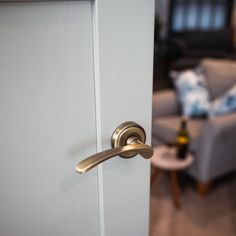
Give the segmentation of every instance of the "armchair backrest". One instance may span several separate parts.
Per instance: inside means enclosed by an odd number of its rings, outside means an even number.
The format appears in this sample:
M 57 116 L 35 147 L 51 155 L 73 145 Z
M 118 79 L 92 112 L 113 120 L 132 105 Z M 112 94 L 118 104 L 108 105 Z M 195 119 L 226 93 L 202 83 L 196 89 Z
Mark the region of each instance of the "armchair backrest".
M 200 64 L 200 66 L 206 78 L 207 83 L 210 94 L 212 100 L 222 95 L 228 90 L 235 84 L 236 84 L 236 61 L 231 60 L 213 59 L 203 59 Z

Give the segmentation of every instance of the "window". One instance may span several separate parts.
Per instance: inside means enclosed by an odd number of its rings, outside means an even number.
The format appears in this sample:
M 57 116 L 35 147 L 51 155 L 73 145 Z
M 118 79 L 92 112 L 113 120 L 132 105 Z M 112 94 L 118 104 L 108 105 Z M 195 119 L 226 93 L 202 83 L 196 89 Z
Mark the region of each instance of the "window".
M 229 26 L 231 17 L 233 2 L 232 0 L 172 0 L 170 7 L 170 32 L 177 32 L 197 30 L 207 31 L 212 30 L 220 30 L 228 26 Z

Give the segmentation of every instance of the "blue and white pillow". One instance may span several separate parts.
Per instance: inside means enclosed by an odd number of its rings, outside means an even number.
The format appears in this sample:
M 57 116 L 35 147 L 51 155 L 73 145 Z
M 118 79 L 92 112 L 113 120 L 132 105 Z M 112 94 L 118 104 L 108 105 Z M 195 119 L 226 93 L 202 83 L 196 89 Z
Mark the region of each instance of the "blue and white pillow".
M 210 104 L 209 93 L 206 84 L 204 76 L 200 71 L 196 70 L 186 70 L 180 73 L 173 71 L 169 74 L 173 79 L 182 108 L 182 115 L 190 117 L 204 117 L 208 115 L 208 112 Z
M 209 112 L 209 116 L 211 117 L 223 115 L 236 111 L 236 83 L 234 86 L 223 95 L 220 97 L 214 100 L 210 106 Z

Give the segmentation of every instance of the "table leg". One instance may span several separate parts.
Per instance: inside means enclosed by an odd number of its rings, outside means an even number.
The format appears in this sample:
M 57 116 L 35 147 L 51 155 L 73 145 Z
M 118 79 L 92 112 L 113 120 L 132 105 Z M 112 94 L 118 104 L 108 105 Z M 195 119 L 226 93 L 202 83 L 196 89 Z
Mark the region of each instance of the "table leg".
M 159 172 L 158 169 L 155 168 L 153 171 L 153 174 L 151 176 L 151 186 L 152 186 L 154 181 L 156 178 Z
M 177 171 L 171 171 L 170 176 L 171 180 L 171 184 L 172 196 L 174 204 L 176 208 L 180 208 L 180 199 L 179 201 L 180 191 L 179 186 L 178 175 Z

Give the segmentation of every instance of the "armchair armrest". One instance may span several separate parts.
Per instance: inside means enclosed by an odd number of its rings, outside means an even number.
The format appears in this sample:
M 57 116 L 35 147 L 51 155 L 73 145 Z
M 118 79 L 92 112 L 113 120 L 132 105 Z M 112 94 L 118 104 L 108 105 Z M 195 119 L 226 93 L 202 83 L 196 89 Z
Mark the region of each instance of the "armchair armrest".
M 153 117 L 177 115 L 179 111 L 178 103 L 175 91 L 170 89 L 168 90 L 161 91 L 159 92 L 155 92 L 153 96 Z
M 235 150 L 236 142 L 236 112 L 231 114 L 227 115 L 210 119 L 202 126 L 199 137 L 196 144 L 196 162 L 195 167 L 191 171 L 199 180 L 203 181 L 207 181 L 236 169 L 236 154 Z

